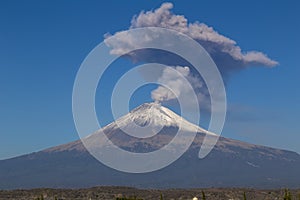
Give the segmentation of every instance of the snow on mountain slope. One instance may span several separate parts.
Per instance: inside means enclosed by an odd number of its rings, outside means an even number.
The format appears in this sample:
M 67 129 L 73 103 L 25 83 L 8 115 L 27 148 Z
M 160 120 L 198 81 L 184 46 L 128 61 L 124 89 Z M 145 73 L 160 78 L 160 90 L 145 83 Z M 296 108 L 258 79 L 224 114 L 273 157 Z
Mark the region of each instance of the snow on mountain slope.
M 170 165 L 160 170 L 144 174 L 131 174 L 119 172 L 104 165 L 95 159 L 86 149 L 82 140 L 79 140 L 34 153 L 0 161 L 0 189 L 30 188 L 37 187 L 69 187 L 73 188 L 88 187 L 99 185 L 121 185 L 152 188 L 163 187 L 175 188 L 184 187 L 261 187 L 265 188 L 284 187 L 300 187 L 300 155 L 294 152 L 256 145 L 221 137 L 210 154 L 203 159 L 199 159 L 198 155 L 200 147 L 207 132 L 201 128 L 189 122 L 163 106 L 153 103 L 148 103 L 140 106 L 118 120 L 101 129 L 115 145 L 127 151 L 141 153 L 151 152 L 161 148 L 170 143 L 180 124 L 187 134 L 191 131 L 198 130 L 191 146 L 180 158 Z M 137 130 L 137 136 L 143 135 L 143 130 L 149 129 L 164 126 L 163 130 L 155 136 L 146 138 L 133 137 L 123 133 L 122 129 L 127 127 L 131 130 Z M 97 135 L 99 130 L 89 136 L 87 142 L 95 142 L 95 146 L 100 144 L 92 137 Z M 120 165 L 125 165 L 120 159 Z M 148 159 L 151 163 L 156 160 Z
M 105 146 L 106 141 L 101 139 L 102 136 L 98 137 L 99 132 L 104 132 L 114 144 L 118 146 L 124 147 L 134 146 L 138 144 L 148 145 L 151 150 L 159 149 L 168 144 L 177 132 L 179 128 L 183 134 L 188 136 L 189 133 L 200 133 L 202 137 L 206 134 L 215 135 L 214 133 L 209 132 L 198 126 L 189 122 L 169 109 L 157 103 L 145 103 L 135 108 L 127 114 L 123 116 L 99 130 L 89 135 L 85 138 L 82 138 L 86 145 L 92 147 L 98 147 Z M 62 151 L 70 149 L 74 150 L 85 151 L 85 147 L 82 145 L 82 141 L 80 140 L 74 142 L 48 149 L 47 151 Z M 197 143 L 202 144 L 202 139 Z M 186 143 L 183 139 L 181 143 Z
M 202 128 L 196 125 L 189 122 L 169 109 L 157 103 L 145 103 L 134 109 L 132 111 L 118 119 L 114 122 L 103 128 L 105 129 L 121 129 L 125 132 L 132 136 L 143 138 L 151 136 L 156 133 L 164 127 L 174 127 L 179 128 L 183 131 L 188 132 L 198 132 L 212 135 L 216 135 L 216 134 L 209 132 Z M 146 133 L 149 131 L 151 133 Z

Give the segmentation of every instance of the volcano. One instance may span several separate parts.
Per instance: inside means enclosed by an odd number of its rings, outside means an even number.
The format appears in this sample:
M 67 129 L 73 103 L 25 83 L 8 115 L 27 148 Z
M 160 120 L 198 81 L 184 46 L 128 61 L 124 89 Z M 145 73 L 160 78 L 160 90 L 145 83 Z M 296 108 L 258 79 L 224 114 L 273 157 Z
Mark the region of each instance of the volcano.
M 98 185 L 108 185 L 129 186 L 147 188 L 185 188 L 208 187 L 244 187 L 267 188 L 287 187 L 291 188 L 300 187 L 300 155 L 295 152 L 251 144 L 231 139 L 220 137 L 213 150 L 203 159 L 198 159 L 198 153 L 203 140 L 206 135 L 214 137 L 217 135 L 191 123 L 167 108 L 155 103 L 145 103 L 115 121 L 83 139 L 22 156 L 0 161 L 0 189 L 33 188 L 43 187 L 60 188 L 77 188 L 90 187 Z M 92 148 L 97 148 L 102 143 L 97 138 L 102 132 L 115 145 L 126 151 L 136 153 L 154 152 L 169 144 L 175 136 L 179 129 L 187 134 L 194 133 L 195 137 L 189 147 L 181 157 L 171 164 L 161 169 L 146 173 L 128 173 L 115 170 L 101 163 L 86 150 L 86 145 Z M 180 149 L 184 142 L 177 142 L 172 150 Z M 124 162 L 120 159 L 120 165 Z

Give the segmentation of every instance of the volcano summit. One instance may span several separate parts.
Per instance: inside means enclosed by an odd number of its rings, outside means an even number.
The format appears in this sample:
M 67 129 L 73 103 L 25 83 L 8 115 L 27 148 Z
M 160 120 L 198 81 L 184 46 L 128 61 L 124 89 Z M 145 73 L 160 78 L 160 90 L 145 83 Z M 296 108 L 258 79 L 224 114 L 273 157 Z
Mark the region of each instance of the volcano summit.
M 89 187 L 97 185 L 110 185 L 131 186 L 149 188 L 163 188 L 214 187 L 257 187 L 263 188 L 286 187 L 300 187 L 300 155 L 294 152 L 256 145 L 222 137 L 218 141 L 211 153 L 203 159 L 198 159 L 198 152 L 204 138 L 208 133 L 211 137 L 215 135 L 187 121 L 167 108 L 155 103 L 146 103 L 132 110 L 131 112 L 83 139 L 34 153 L 0 161 L 0 189 L 29 188 L 41 187 L 72 188 Z M 184 136 L 195 133 L 195 137 L 187 150 L 180 158 L 170 165 L 162 169 L 148 173 L 135 174 L 121 172 L 106 166 L 94 158 L 85 148 L 86 144 L 96 148 L 101 144 L 97 138 L 102 131 L 112 143 L 127 152 L 140 153 L 154 152 L 171 143 L 178 130 L 183 130 Z M 180 139 L 179 142 L 172 146 L 171 150 L 176 152 L 186 142 Z M 119 159 L 119 166 L 124 165 L 123 161 Z M 141 132 L 144 130 L 151 130 L 154 132 Z M 148 160 L 150 164 L 156 160 Z M 152 134 L 157 131 L 156 135 Z

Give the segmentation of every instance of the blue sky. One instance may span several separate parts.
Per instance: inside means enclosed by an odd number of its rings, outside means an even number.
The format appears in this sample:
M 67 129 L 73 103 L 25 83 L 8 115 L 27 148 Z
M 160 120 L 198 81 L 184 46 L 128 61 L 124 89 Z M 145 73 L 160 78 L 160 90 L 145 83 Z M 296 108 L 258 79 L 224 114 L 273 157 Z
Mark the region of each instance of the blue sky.
M 0 115 L 0 159 L 8 158 L 14 156 L 39 150 L 78 139 L 72 116 L 72 90 L 75 77 L 81 63 L 90 51 L 98 44 L 103 41 L 103 35 L 128 29 L 133 16 L 139 14 L 141 10 L 150 10 L 158 8 L 164 1 L 155 1 L 136 0 L 132 1 L 87 1 L 1 1 L 0 6 L 0 106 L 1 110 Z M 299 65 L 300 39 L 299 14 L 300 3 L 291 0 L 287 3 L 255 0 L 246 2 L 236 1 L 168 1 L 174 4 L 173 13 L 184 15 L 190 22 L 199 21 L 213 27 L 216 31 L 236 41 L 243 50 L 260 50 L 281 64 L 273 68 L 255 67 L 235 72 L 231 75 L 226 88 L 229 107 L 235 108 L 228 115 L 222 135 L 228 137 L 253 143 L 292 150 L 300 152 L 300 125 L 298 121 L 300 117 L 299 69 Z M 136 106 L 145 101 L 150 101 L 151 97 L 137 94 L 132 103 L 132 107 Z M 109 118 L 107 113 L 97 113 L 107 123 Z M 118 62 L 125 66 L 129 65 L 126 60 Z M 116 69 L 115 73 L 122 73 Z M 96 104 L 101 104 L 99 99 Z

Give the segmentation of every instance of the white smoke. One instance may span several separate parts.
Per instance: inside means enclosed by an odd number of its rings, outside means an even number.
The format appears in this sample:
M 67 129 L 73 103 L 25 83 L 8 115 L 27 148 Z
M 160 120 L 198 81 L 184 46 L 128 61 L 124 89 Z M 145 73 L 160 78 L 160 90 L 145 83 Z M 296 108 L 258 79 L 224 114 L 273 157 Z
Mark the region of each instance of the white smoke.
M 151 92 L 151 96 L 154 101 L 159 102 L 169 101 L 175 99 L 179 97 L 182 99 L 185 99 L 185 103 L 190 101 L 191 93 L 195 93 L 195 91 L 197 91 L 203 88 L 204 84 L 200 81 L 200 79 L 196 77 L 190 72 L 190 68 L 186 66 L 182 67 L 183 66 L 177 66 L 173 67 L 169 66 L 170 67 L 166 67 L 163 71 L 162 74 L 158 80 L 158 82 L 162 84 L 162 85 L 166 85 L 172 89 L 172 91 L 170 90 L 166 87 L 162 86 L 157 86 L 159 87 Z
M 173 5 L 172 3 L 163 3 L 159 8 L 149 11 L 143 11 L 132 19 L 130 29 L 144 27 L 161 27 L 176 30 L 189 36 L 201 44 L 211 56 L 219 69 L 225 82 L 233 72 L 244 69 L 251 66 L 263 66 L 272 67 L 278 65 L 277 61 L 273 60 L 263 53 L 258 51 L 242 51 L 235 41 L 217 32 L 214 28 L 199 22 L 190 22 L 182 15 L 177 15 L 171 12 Z M 155 52 L 147 49 L 127 54 L 129 58 L 135 61 L 150 62 L 156 62 L 168 65 L 174 68 L 184 76 L 190 82 L 195 91 L 189 91 L 182 83 L 183 80 L 175 73 L 167 68 L 161 74 L 159 80 L 173 86 L 173 92 L 161 85 L 150 94 L 155 101 L 168 101 L 174 99 L 176 95 L 181 95 L 188 99 L 190 92 L 196 91 L 199 101 L 204 103 L 208 103 L 207 96 L 208 92 L 206 87 L 203 86 L 203 80 L 198 75 L 194 75 L 190 67 L 181 67 L 189 65 L 173 57 L 168 57 L 169 55 L 163 52 Z M 152 34 L 137 36 L 125 31 L 121 31 L 114 34 L 114 39 L 109 39 L 111 35 L 106 35 L 106 44 L 112 49 L 111 53 L 118 55 L 122 55 L 133 47 L 145 46 L 143 44 L 148 43 L 158 38 L 157 34 Z M 148 76 L 145 72 L 143 75 Z
M 143 11 L 138 15 L 133 17 L 130 28 L 128 29 L 146 27 L 159 27 L 171 29 L 178 31 L 187 35 L 199 42 L 211 55 L 214 59 L 218 67 L 224 70 L 232 70 L 251 65 L 272 66 L 278 65 L 278 62 L 271 59 L 263 53 L 258 51 L 248 51 L 244 53 L 235 41 L 215 31 L 214 28 L 203 23 L 197 22 L 189 23 L 185 16 L 173 14 L 170 10 L 174 7 L 172 3 L 163 3 L 160 7 L 153 11 Z M 117 41 L 108 40 L 108 45 L 112 47 L 112 53 L 121 55 L 128 50 L 128 46 L 135 46 L 136 44 L 140 44 L 144 42 L 148 42 L 156 35 L 148 35 L 143 38 L 136 38 L 128 33 L 124 35 L 122 31 L 114 34 L 118 38 Z M 139 56 L 138 60 L 142 60 L 141 56 L 147 57 L 146 55 L 138 54 L 133 54 L 132 57 Z M 109 35 L 104 36 L 109 38 Z

